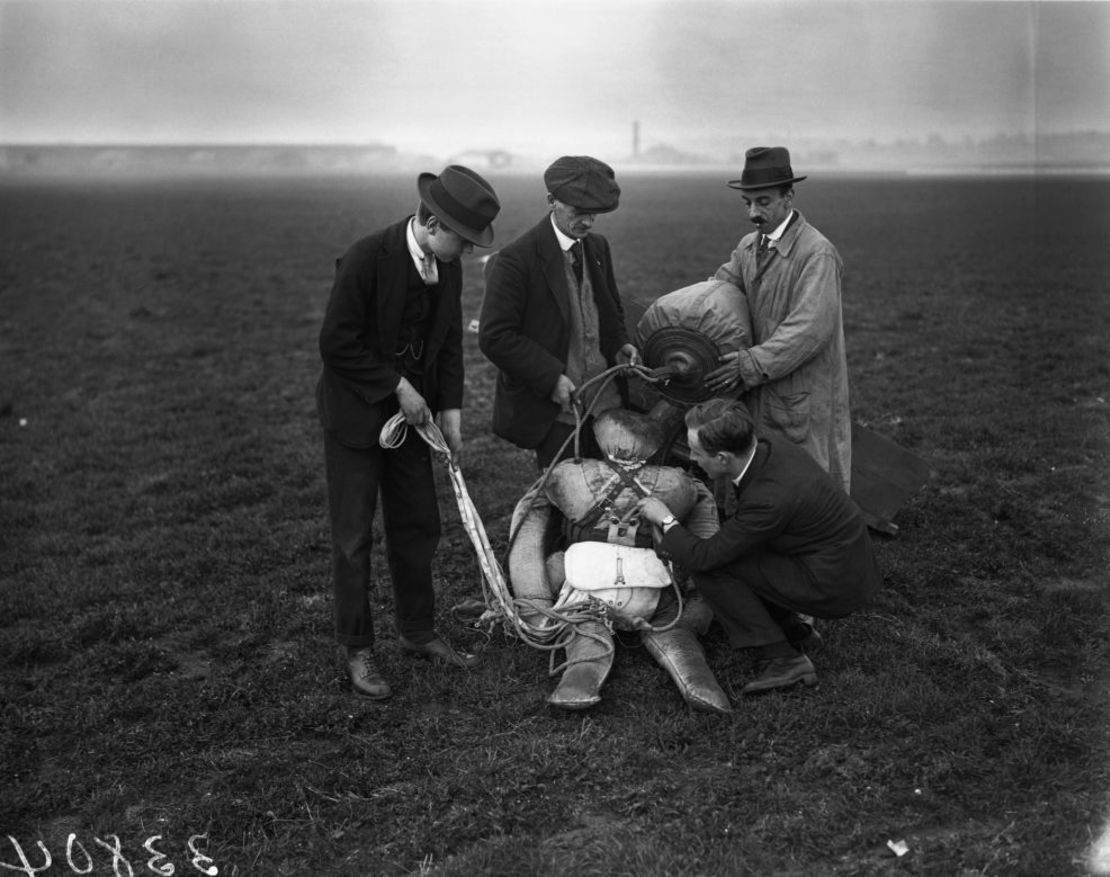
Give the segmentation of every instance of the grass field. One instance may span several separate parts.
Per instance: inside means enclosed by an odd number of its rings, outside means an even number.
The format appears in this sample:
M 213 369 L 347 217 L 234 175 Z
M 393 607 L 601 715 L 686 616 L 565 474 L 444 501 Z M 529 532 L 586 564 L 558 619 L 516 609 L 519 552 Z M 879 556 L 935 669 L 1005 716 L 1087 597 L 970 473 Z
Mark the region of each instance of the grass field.
M 929 460 L 936 476 L 898 515 L 899 536 L 876 539 L 887 585 L 872 609 L 821 626 L 829 647 L 818 658 L 819 688 L 742 701 L 752 657 L 730 651 L 716 628 L 705 641 L 710 662 L 736 708 L 728 719 L 692 713 L 643 649 L 622 645 L 601 706 L 581 715 L 548 710 L 547 654 L 455 622 L 450 607 L 481 592 L 480 573 L 443 477 L 445 532 L 436 564 L 442 631 L 485 657 L 471 674 L 435 670 L 397 654 L 388 579 L 375 582 L 381 663 L 397 694 L 383 705 L 349 695 L 333 641 L 321 443 L 313 405 L 318 332 L 335 260 L 353 240 L 414 208 L 413 179 L 76 183 L 0 181 L 0 863 L 7 873 L 219 873 L 225 875 L 706 875 L 1064 875 L 1097 872 L 1087 855 L 1110 815 L 1107 547 L 1110 536 L 1110 180 L 833 177 L 799 184 L 797 206 L 838 245 L 846 263 L 845 316 L 855 418 Z M 651 297 L 709 276 L 746 230 L 737 196 L 717 177 L 622 177 L 623 207 L 597 224 L 612 242 L 623 292 Z M 467 333 L 466 480 L 497 550 L 505 549 L 511 507 L 534 475 L 531 457 L 488 435 L 493 374 Z M 499 241 L 528 229 L 544 209 L 538 178 L 493 177 L 504 202 Z M 465 319 L 478 317 L 481 271 L 474 258 L 466 261 Z

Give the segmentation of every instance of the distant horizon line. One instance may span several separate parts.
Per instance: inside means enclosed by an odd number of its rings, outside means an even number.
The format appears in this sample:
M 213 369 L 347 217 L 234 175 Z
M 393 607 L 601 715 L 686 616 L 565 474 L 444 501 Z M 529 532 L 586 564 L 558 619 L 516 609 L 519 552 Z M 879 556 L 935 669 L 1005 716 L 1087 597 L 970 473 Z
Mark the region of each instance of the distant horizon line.
M 318 141 L 280 140 L 182 140 L 165 141 L 143 140 L 75 140 L 9 139 L 0 141 L 0 147 L 54 146 L 103 148 L 108 147 L 135 147 L 158 148 L 193 147 L 260 147 L 339 148 L 377 146 L 399 149 L 411 149 L 384 140 L 350 140 Z M 1025 138 L 1029 140 L 1054 137 L 1110 137 L 1110 129 L 1083 128 L 1051 131 L 998 131 L 988 134 L 930 132 L 926 134 L 888 138 L 859 135 L 854 136 L 810 134 L 776 138 L 784 142 L 810 142 L 815 141 L 865 143 L 894 146 L 909 143 L 927 143 L 934 139 L 957 144 L 969 140 L 983 142 L 1011 138 Z M 453 151 L 466 152 L 515 151 L 510 148 L 487 146 L 473 146 Z M 673 144 L 663 140 L 647 144 L 643 151 L 648 151 L 655 147 L 675 148 Z M 722 138 L 722 142 L 749 140 L 753 138 Z
M 508 174 L 533 173 L 549 161 L 554 154 L 478 147 L 439 152 L 415 150 L 377 141 L 297 143 L 272 141 L 242 142 L 4 142 L 0 143 L 0 178 L 77 176 L 114 178 L 139 177 L 277 177 L 409 173 L 442 163 L 465 164 L 484 171 Z M 792 139 L 796 167 L 838 175 L 961 176 L 1110 175 L 1110 163 L 1104 141 L 1110 141 L 1110 132 L 1090 132 L 1054 138 L 999 137 L 989 141 L 899 141 L 893 142 Z M 605 159 L 622 173 L 733 173 L 744 158 L 739 150 L 727 155 L 697 149 L 690 151 L 661 144 L 634 151 L 607 151 Z

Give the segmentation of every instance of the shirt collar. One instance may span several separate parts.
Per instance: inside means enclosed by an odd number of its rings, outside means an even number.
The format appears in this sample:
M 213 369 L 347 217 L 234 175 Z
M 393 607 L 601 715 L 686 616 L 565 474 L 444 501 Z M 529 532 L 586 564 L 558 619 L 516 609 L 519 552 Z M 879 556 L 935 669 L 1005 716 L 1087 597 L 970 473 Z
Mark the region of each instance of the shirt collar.
M 423 252 L 416 239 L 415 232 L 415 217 L 412 217 L 407 225 L 406 238 L 408 250 L 418 272 L 425 282 L 432 285 L 438 283 L 438 273 L 437 262 L 432 254 Z
M 420 268 L 424 260 L 426 255 L 420 247 L 416 239 L 414 227 L 415 221 L 414 217 L 408 221 L 406 232 L 406 238 L 408 249 L 418 268 Z
M 784 233 L 794 217 L 795 212 L 792 208 L 790 212 L 787 216 L 776 228 L 774 231 L 766 235 L 769 240 L 774 242 L 778 242 Z
M 553 214 L 550 214 L 550 220 L 560 246 L 564 252 L 568 251 L 578 240 L 568 236 L 559 229 L 555 222 Z
M 754 459 L 758 446 L 758 442 L 755 442 L 751 451 L 743 468 L 737 477 L 732 480 L 734 486 L 739 487 L 740 482 L 750 467 Z

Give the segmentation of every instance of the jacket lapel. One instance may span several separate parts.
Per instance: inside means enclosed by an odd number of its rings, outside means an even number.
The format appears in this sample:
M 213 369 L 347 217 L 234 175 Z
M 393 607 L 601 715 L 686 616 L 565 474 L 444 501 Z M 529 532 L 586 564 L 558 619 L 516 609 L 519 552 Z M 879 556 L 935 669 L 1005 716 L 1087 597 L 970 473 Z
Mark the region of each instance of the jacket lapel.
M 550 292 L 557 304 L 563 321 L 567 323 L 570 319 L 568 293 L 565 274 L 565 261 L 562 250 L 551 224 L 550 216 L 546 216 L 538 231 L 537 248 L 539 259 L 543 267 L 543 273 Z
M 593 249 L 593 235 L 588 235 L 582 241 L 583 266 L 588 275 L 595 292 L 601 291 L 602 285 L 600 276 L 600 263 Z
M 378 338 L 383 356 L 392 356 L 395 352 L 407 287 L 408 266 L 406 260 L 410 259 L 406 239 L 408 219 L 391 228 L 384 241 L 378 265 L 377 323 L 378 327 Z
M 461 284 L 461 268 L 457 260 L 451 264 L 438 262 L 439 283 L 433 294 L 433 314 L 426 341 L 426 349 L 433 353 L 439 349 L 448 330 L 450 321 L 455 312 L 453 302 L 458 296 L 458 288 Z

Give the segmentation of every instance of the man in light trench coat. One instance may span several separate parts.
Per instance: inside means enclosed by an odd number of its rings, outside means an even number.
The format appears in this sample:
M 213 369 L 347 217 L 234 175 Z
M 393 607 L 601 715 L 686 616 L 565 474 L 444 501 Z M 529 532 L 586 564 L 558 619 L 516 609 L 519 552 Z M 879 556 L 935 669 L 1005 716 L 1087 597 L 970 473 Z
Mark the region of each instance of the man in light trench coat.
M 733 396 L 741 391 L 760 433 L 783 436 L 806 450 L 846 492 L 850 489 L 851 459 L 851 429 L 848 380 L 841 306 L 842 261 L 835 247 L 793 207 L 794 185 L 807 177 L 795 176 L 785 147 L 758 147 L 747 150 L 742 177 L 727 184 L 741 193 L 755 231 L 743 237 L 729 259 L 714 275 L 739 287 L 748 298 L 754 346 L 722 357 L 724 364 L 706 376 L 706 386 L 712 393 Z

